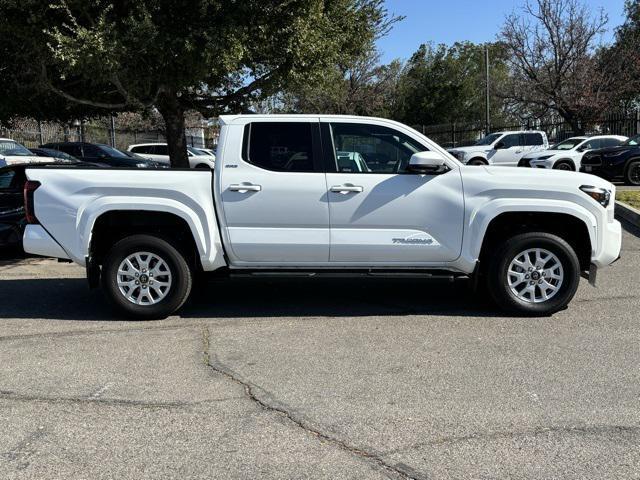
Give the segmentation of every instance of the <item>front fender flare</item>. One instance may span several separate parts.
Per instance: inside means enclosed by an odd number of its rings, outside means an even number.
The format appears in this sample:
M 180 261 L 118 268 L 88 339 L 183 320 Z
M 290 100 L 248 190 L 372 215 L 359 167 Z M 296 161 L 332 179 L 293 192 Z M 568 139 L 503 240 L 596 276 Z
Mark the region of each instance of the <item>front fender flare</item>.
M 536 199 L 495 199 L 481 206 L 470 213 L 466 222 L 466 233 L 463 240 L 463 254 L 469 261 L 476 262 L 479 258 L 484 238 L 491 222 L 501 214 L 518 212 L 553 213 L 570 215 L 580 220 L 586 225 L 590 240 L 593 256 L 597 246 L 597 221 L 594 215 L 585 208 L 569 201 Z

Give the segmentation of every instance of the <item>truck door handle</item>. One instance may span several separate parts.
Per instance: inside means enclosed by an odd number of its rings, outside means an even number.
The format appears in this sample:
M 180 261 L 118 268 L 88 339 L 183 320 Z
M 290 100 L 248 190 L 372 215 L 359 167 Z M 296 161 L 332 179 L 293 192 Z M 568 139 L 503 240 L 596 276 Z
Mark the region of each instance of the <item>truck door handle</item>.
M 345 195 L 349 193 L 360 193 L 364 191 L 364 187 L 350 184 L 346 184 L 344 185 L 332 186 L 330 189 L 331 192 L 339 193 Z
M 256 192 L 257 192 L 261 191 L 262 187 L 260 185 L 256 185 L 249 183 L 244 183 L 240 184 L 233 184 L 229 186 L 229 190 L 241 193 Z

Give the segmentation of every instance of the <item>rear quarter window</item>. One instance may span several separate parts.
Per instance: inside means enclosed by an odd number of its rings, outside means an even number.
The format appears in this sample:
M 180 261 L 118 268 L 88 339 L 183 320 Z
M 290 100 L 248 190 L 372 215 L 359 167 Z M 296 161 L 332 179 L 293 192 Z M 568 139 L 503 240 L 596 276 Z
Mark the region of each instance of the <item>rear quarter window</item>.
M 314 162 L 312 130 L 314 124 L 306 122 L 254 122 L 245 126 L 245 132 L 243 144 L 243 159 L 251 164 L 266 170 L 285 172 L 315 172 Z

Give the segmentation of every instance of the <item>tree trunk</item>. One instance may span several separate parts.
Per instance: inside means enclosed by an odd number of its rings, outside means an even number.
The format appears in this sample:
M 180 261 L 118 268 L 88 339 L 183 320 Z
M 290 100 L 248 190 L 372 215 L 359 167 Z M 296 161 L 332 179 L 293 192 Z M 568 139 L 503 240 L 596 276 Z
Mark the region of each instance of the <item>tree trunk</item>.
M 158 98 L 157 106 L 159 112 L 162 116 L 166 127 L 166 135 L 171 166 L 175 168 L 189 168 L 189 162 L 187 152 L 187 146 L 185 134 L 185 122 L 184 111 L 175 92 L 171 91 L 162 93 Z
M 560 108 L 559 111 L 560 114 L 566 122 L 570 124 L 573 132 L 573 136 L 580 136 L 584 135 L 584 127 L 582 123 L 576 114 L 568 109 Z

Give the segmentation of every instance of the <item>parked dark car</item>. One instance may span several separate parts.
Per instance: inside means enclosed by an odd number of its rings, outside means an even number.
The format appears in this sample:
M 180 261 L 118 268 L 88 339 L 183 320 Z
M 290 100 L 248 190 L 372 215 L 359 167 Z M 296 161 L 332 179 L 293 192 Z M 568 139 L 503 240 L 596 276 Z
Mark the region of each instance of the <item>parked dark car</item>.
M 49 143 L 39 147 L 56 150 L 66 153 L 84 162 L 103 164 L 113 167 L 148 168 L 165 168 L 162 164 L 144 158 L 128 152 L 123 152 L 108 145 L 82 142 L 62 142 L 58 143 Z
M 629 185 L 640 185 L 640 135 L 636 135 L 621 145 L 616 147 L 612 147 L 594 150 L 585 154 L 582 159 L 581 166 L 581 171 L 599 176 L 611 181 L 616 180 L 622 180 Z
M 59 160 L 64 163 L 71 162 L 71 163 L 80 161 L 76 158 L 63 151 L 49 148 L 30 148 L 29 150 L 37 156 L 55 158 L 53 159 Z
M 0 253 L 4 254 L 8 251 L 20 251 L 22 244 L 22 235 L 26 222 L 25 217 L 23 195 L 23 187 L 26 180 L 25 173 L 25 164 L 19 164 L 0 168 Z
M 17 164 L 0 167 L 0 256 L 13 255 L 19 255 L 23 253 L 22 246 L 22 238 L 26 222 L 24 206 L 24 185 L 26 181 L 25 169 L 30 166 L 53 168 L 62 166 L 63 168 L 78 167 L 97 167 L 93 164 L 76 161 L 74 162 L 52 162 L 32 164 Z

